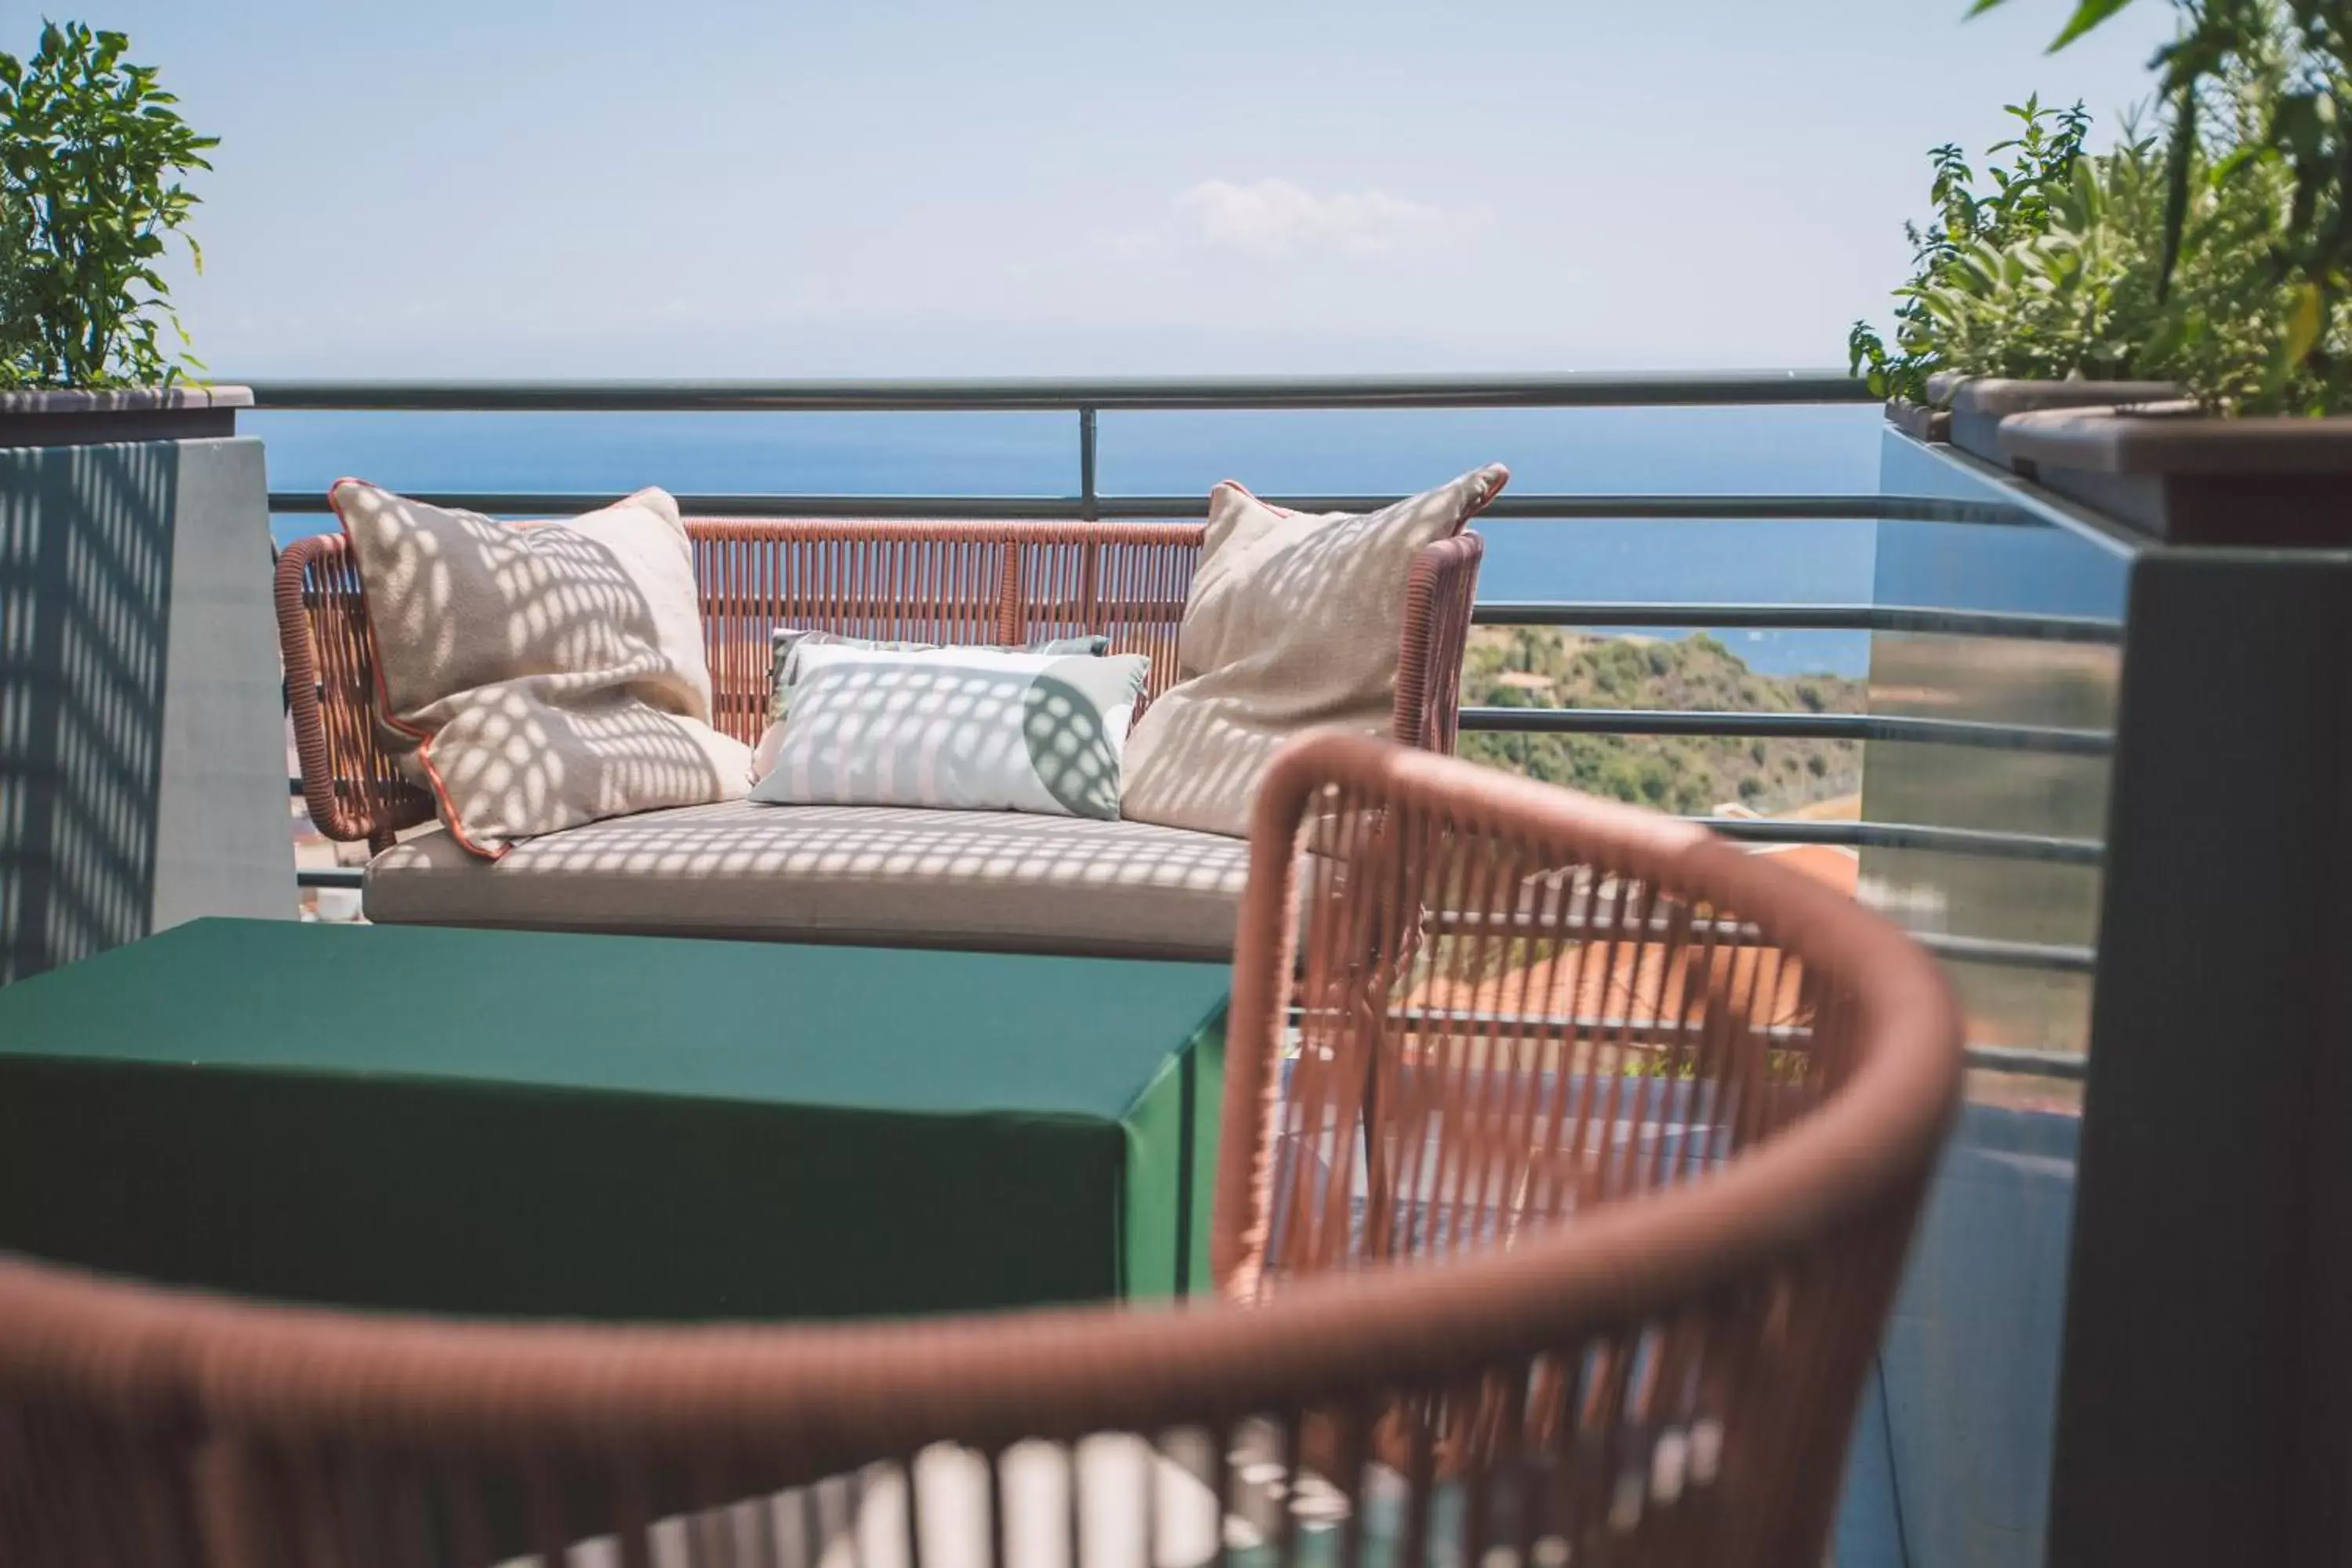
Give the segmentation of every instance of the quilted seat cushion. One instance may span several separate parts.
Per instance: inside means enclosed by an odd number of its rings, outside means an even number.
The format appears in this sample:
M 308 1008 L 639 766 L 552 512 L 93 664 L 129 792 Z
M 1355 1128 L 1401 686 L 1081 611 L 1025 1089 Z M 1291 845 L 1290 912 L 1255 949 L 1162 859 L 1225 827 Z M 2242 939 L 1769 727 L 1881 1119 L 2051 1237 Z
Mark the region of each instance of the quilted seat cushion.
M 738 801 L 661 810 L 589 824 L 521 842 L 494 864 L 467 852 L 433 827 L 379 854 L 367 870 L 363 912 L 378 921 L 1208 959 L 1229 958 L 1249 855 L 1245 840 L 1129 821 L 874 806 L 764 805 Z

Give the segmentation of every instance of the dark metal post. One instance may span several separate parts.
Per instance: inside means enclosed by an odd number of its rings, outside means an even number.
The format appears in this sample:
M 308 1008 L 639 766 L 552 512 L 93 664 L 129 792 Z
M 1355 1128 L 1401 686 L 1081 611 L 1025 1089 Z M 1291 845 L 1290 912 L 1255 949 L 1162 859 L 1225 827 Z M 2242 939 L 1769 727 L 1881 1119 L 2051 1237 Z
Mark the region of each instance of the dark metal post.
M 2058 1568 L 2120 1563 L 2321 1563 L 2345 1561 L 2352 1445 L 2352 1031 L 2344 1014 L 2352 834 L 2346 822 L 2352 734 L 2352 557 L 2317 552 L 2168 550 L 2142 556 L 2132 578 L 2063 1354 L 2048 1561 Z
M 1079 410 L 1080 505 L 1082 521 L 1098 521 L 1097 449 L 1097 410 L 1092 406 L 1082 406 Z

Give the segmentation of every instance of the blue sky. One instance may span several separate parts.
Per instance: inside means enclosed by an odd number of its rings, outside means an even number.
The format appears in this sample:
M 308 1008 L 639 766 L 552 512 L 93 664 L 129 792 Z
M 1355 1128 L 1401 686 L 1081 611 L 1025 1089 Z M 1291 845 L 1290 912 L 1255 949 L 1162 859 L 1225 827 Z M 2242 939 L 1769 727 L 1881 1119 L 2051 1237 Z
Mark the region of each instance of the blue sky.
M 1825 364 L 1904 270 L 1901 221 L 1921 210 L 1927 147 L 1999 134 L 2001 103 L 2033 90 L 2108 112 L 2146 95 L 2145 58 L 2169 13 L 2151 0 L 2060 57 L 2042 54 L 2068 0 L 2024 0 L 1964 23 L 1965 0 L 1754 0 L 1344 3 L 715 4 L 715 0 L 412 0 L 394 5 L 122 0 L 84 19 L 128 30 L 199 126 L 224 138 L 197 221 L 208 271 L 181 285 L 184 316 L 215 375 L 854 374 L 1576 369 Z M 28 52 L 34 26 L 12 6 L 0 47 Z

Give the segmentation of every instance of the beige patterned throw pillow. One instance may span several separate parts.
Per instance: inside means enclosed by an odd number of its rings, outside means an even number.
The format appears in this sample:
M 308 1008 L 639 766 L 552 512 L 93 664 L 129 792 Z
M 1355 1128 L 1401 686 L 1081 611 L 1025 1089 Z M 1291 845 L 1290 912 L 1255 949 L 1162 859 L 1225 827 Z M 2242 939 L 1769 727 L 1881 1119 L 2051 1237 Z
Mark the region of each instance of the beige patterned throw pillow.
M 331 493 L 362 578 L 380 685 L 377 704 L 402 769 L 435 795 L 442 821 L 463 847 L 493 859 L 516 840 L 625 813 L 742 797 L 749 786 L 750 748 L 711 728 L 711 697 L 689 542 L 672 497 L 654 488 L 570 521 L 508 524 L 412 500 L 349 479 Z
M 1384 734 L 1393 703 L 1409 573 L 1417 550 L 1456 533 L 1504 488 L 1508 469 L 1494 464 L 1378 511 L 1360 515 L 1294 513 L 1267 504 L 1229 480 L 1212 492 L 1203 552 L 1192 584 L 1180 631 L 1180 680 L 1146 710 L 1127 743 L 1121 816 L 1132 819 L 1245 837 L 1256 785 L 1276 749 L 1307 730 L 1333 727 Z

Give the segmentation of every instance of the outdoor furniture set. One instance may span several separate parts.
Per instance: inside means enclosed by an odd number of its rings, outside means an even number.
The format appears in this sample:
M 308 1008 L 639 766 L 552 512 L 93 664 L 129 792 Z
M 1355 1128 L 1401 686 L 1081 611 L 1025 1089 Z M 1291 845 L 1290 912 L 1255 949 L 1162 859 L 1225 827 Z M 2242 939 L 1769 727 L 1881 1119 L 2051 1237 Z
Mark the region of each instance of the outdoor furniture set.
M 1483 1562 L 1809 1564 L 1820 1562 L 1858 1393 L 1958 1087 L 1958 1016 L 1931 959 L 1852 901 L 1680 825 L 1353 736 L 1314 736 L 1277 761 L 1261 795 L 1234 983 L 1211 1231 L 1212 1303 L 1104 1305 L 847 1324 L 596 1326 L 378 1315 L 125 1284 L 49 1263 L 0 1263 L 0 1559 L 14 1563 L 488 1564 L 531 1553 L 542 1564 L 1144 1564 Z M 1627 1010 L 1682 1045 L 1660 1054 L 1570 1017 L 1433 1019 L 1360 1003 L 1393 992 L 1402 931 L 1422 931 L 1423 958 L 1466 978 L 1507 973 L 1531 943 L 1571 972 L 1621 941 L 1656 954 Z M 6 1056 L 68 1058 L 87 1031 L 72 967 L 0 993 Z M 723 1091 L 676 1040 L 684 1088 L 605 1096 L 602 1127 L 704 1113 L 681 1102 Z M 713 1268 L 771 1276 L 758 1209 L 674 1217 L 719 1236 Z M 121 1081 L 186 1068 L 165 1037 L 47 1066 Z M 1757 1026 L 1751 997 L 1796 973 L 1809 1006 L 1802 1035 Z M 452 931 L 450 952 L 535 940 L 596 966 L 610 938 Z M 87 962 L 88 991 L 120 993 L 168 937 Z M 287 1009 L 274 1032 L 335 1072 L 334 1032 Z M 339 1239 L 350 1254 L 409 1244 L 368 1213 Z M 367 972 L 369 940 L 423 932 L 314 932 L 353 950 L 335 972 Z M 628 1231 L 591 1270 L 616 1279 L 633 1265 Z M 10 1079 L 0 1105 L 39 1093 L 39 1074 Z M 262 1219 L 213 1213 L 212 1234 L 231 1237 Z M 664 949 L 782 952 L 731 942 L 641 943 Z M 284 1139 L 269 1120 L 245 1119 L 236 1136 Z
M 1932 960 L 1853 901 L 1674 822 L 1445 758 L 1481 546 L 1462 526 L 1503 482 L 1493 468 L 1366 517 L 1299 517 L 1220 486 L 1205 525 L 684 523 L 658 491 L 572 523 L 515 527 L 339 487 L 343 534 L 296 543 L 278 569 L 290 710 L 312 821 L 371 847 L 366 930 L 205 921 L 0 991 L 0 1562 L 276 1563 L 967 1564 L 1154 1568 L 1219 1559 L 1431 1565 L 1818 1562 L 1859 1389 L 1958 1087 L 1958 1016 Z

